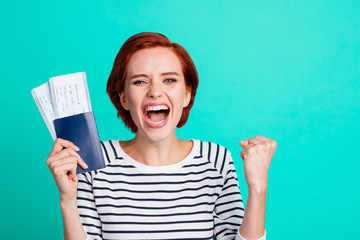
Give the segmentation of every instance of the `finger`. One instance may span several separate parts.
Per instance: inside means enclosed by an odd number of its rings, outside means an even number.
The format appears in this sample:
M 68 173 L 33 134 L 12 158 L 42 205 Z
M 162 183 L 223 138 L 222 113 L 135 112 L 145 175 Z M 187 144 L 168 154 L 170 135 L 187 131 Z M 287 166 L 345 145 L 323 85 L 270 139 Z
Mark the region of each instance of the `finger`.
M 87 169 L 88 167 L 88 166 L 85 162 L 77 152 L 74 152 L 74 150 L 70 148 L 68 148 L 64 150 L 65 152 L 65 150 L 69 151 L 71 155 L 76 157 L 77 159 L 77 164 L 79 164 L 83 169 Z
M 78 178 L 76 174 L 77 165 L 69 171 L 67 173 L 68 180 L 71 180 L 73 182 L 77 182 L 78 180 Z
M 49 167 L 52 173 L 57 176 L 64 176 L 62 175 L 69 173 L 67 172 L 71 172 L 72 169 L 77 168 L 77 158 L 75 157 L 68 158 L 68 157 L 65 159 L 61 159 L 61 161 L 55 161 L 51 163 L 50 163 Z M 64 169 L 64 167 L 65 166 L 68 168 Z
M 244 162 L 246 160 L 247 156 L 245 151 L 241 151 L 243 152 L 240 152 L 240 155 Z
M 77 172 L 73 172 L 68 175 L 68 179 L 74 181 L 72 182 L 76 182 L 78 179 L 76 173 Z
M 239 144 L 241 147 L 246 147 L 247 146 L 249 142 L 248 139 L 247 139 L 240 141 Z
M 78 178 L 76 174 L 72 179 L 73 182 L 77 182 L 78 180 Z
M 72 158 L 76 158 L 76 160 L 75 162 L 80 165 L 83 169 L 87 169 L 88 167 L 84 160 L 81 158 L 79 154 L 75 152 L 72 148 L 67 148 L 63 150 L 56 155 L 48 159 L 48 164 L 49 166 L 53 164 L 53 162 L 59 162 L 59 164 L 62 162 L 66 162 L 66 159 L 73 160 L 75 160 Z
M 67 157 L 79 157 L 80 159 L 80 155 L 77 153 L 71 148 L 64 148 L 66 149 L 62 149 L 61 151 L 54 155 L 48 158 L 48 164 L 54 161 L 58 161 Z
M 57 167 L 62 165 L 72 163 L 75 167 L 77 164 L 77 158 L 76 156 L 72 156 L 70 157 L 65 157 L 61 159 L 59 159 L 56 161 L 52 161 L 49 166 L 51 170 L 52 169 L 53 169 Z
M 259 144 L 264 144 L 275 149 L 276 149 L 277 145 L 276 141 L 273 141 L 275 140 L 262 136 L 259 135 L 255 136 L 255 138 L 251 139 L 251 142 Z
M 54 175 L 54 177 L 65 176 L 67 176 L 69 174 L 76 174 L 76 170 L 77 166 L 75 163 L 76 162 L 65 162 L 67 163 L 62 163 L 58 165 L 54 166 L 53 170 L 52 168 L 52 172 Z
M 269 138 L 259 135 L 255 136 L 255 138 L 260 140 L 265 141 L 269 140 Z
M 79 158 L 77 163 L 84 169 L 87 169 L 88 167 L 88 166 L 82 158 L 80 156 L 80 160 Z
M 249 144 L 260 144 L 264 142 L 261 138 L 258 138 L 257 136 L 253 138 L 249 138 Z
M 250 142 L 247 146 L 243 147 L 243 151 L 247 151 L 252 148 L 256 146 L 258 144 L 251 143 Z
M 271 147 L 276 149 L 277 145 L 276 141 L 272 139 L 266 137 L 260 136 L 256 136 L 256 138 L 257 138 L 262 141 L 264 141 L 262 142 L 270 146 Z
M 59 152 L 59 156 L 61 159 L 61 155 L 64 154 L 64 157 L 68 157 L 66 156 L 72 157 L 76 157 L 76 163 L 80 165 L 83 169 L 87 169 L 88 167 L 84 160 L 83 160 L 79 154 L 73 151 L 73 150 L 74 149 L 68 148 L 66 149 L 60 153 Z
M 75 144 L 69 141 L 59 138 L 57 138 L 49 155 L 49 157 L 50 157 L 56 154 L 65 148 L 71 148 L 76 152 L 80 150 Z

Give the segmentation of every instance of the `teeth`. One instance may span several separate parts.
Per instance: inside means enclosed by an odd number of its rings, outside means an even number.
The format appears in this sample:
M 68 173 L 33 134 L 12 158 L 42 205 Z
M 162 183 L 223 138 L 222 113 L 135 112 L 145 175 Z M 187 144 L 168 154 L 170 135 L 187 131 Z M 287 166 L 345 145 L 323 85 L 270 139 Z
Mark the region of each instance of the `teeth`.
M 155 106 L 149 106 L 145 109 L 147 112 L 150 111 L 157 111 L 164 110 L 168 110 L 168 107 L 165 105 L 159 105 Z
M 161 123 L 165 121 L 165 119 L 160 121 L 156 122 L 151 121 L 150 118 L 146 117 L 146 120 L 151 123 L 156 125 Z

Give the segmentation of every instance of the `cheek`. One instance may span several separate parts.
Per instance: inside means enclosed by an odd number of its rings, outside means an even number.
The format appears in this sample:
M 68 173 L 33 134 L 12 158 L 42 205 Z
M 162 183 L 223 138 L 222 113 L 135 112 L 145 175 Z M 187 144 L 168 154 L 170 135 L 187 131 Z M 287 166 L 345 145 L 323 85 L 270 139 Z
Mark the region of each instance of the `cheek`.
M 172 94 L 174 100 L 176 101 L 176 105 L 175 106 L 179 113 L 181 115 L 185 99 L 186 99 L 186 97 L 185 93 L 186 93 L 184 89 L 177 89 L 173 92 L 173 96 Z
M 134 103 L 135 98 L 136 99 L 133 95 L 129 94 L 127 94 L 127 101 L 128 105 L 130 108 L 131 110 L 133 108 L 135 104 Z
M 141 100 L 140 96 L 134 91 L 129 91 L 126 93 L 127 103 L 129 107 L 130 112 L 133 118 L 134 118 L 135 114 L 139 108 L 141 104 L 140 102 Z
M 126 92 L 126 97 L 128 101 L 129 106 L 133 106 L 139 98 L 139 93 L 136 91 L 137 90 L 131 87 L 129 87 Z

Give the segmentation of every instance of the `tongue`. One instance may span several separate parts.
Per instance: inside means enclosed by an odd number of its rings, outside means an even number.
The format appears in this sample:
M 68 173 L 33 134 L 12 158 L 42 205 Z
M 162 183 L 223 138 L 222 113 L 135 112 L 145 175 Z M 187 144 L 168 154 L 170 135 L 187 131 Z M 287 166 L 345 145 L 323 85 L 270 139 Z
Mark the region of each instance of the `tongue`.
M 165 112 L 150 112 L 147 114 L 151 121 L 154 122 L 159 122 L 165 120 L 166 116 Z

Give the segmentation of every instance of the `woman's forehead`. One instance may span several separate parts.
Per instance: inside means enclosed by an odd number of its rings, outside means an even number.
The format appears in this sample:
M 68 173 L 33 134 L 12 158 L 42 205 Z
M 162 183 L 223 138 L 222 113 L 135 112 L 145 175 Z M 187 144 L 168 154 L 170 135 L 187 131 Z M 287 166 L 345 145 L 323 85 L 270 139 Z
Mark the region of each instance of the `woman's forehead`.
M 134 53 L 129 60 L 128 67 L 127 71 L 129 76 L 136 74 L 161 74 L 169 72 L 175 72 L 182 76 L 182 69 L 181 64 L 178 58 L 174 52 L 170 48 L 160 47 L 156 47 L 154 48 L 148 48 L 139 50 Z

